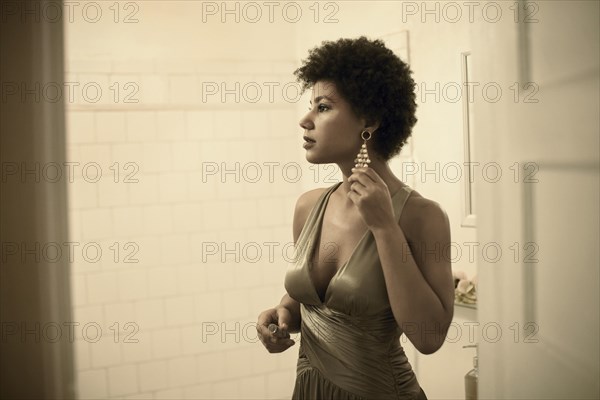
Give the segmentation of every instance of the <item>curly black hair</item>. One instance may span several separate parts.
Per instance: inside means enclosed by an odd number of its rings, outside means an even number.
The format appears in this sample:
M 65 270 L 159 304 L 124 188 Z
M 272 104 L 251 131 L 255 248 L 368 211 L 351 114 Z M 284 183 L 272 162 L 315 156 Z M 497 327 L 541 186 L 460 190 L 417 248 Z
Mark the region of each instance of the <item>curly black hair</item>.
M 382 158 L 387 161 L 399 153 L 410 136 L 417 119 L 415 115 L 417 106 L 416 102 L 415 83 L 411 76 L 412 72 L 409 66 L 384 45 L 381 39 L 371 40 L 364 36 L 355 39 L 343 38 L 336 41 L 322 41 L 321 46 L 310 49 L 308 58 L 302 61 L 302 66 L 293 72 L 301 86 L 301 94 L 320 80 L 334 82 L 339 93 L 349 104 L 354 114 L 370 122 L 379 121 L 380 125 L 373 135 L 373 149 Z

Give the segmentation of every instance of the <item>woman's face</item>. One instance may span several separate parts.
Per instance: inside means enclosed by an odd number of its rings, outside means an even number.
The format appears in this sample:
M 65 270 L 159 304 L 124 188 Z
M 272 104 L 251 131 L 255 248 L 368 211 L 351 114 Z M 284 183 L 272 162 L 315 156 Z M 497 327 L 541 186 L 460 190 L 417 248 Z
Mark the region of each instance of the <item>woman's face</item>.
M 304 142 L 307 161 L 316 164 L 328 163 L 347 164 L 353 164 L 363 142 L 360 135 L 365 128 L 365 123 L 363 119 L 357 117 L 352 111 L 349 104 L 338 94 L 335 86 L 332 82 L 324 81 L 317 81 L 313 87 L 309 112 L 300 120 L 299 124 L 304 130 L 303 135 L 315 141 L 311 143 Z

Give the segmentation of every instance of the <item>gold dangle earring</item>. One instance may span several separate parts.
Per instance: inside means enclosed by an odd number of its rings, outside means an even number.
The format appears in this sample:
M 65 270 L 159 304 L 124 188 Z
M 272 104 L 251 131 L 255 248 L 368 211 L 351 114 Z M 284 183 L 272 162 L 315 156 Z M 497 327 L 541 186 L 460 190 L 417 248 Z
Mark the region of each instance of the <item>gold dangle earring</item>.
M 355 161 L 355 168 L 362 167 L 368 167 L 368 165 L 371 161 L 368 154 L 367 150 L 366 141 L 370 139 L 372 135 L 368 130 L 364 130 L 361 134 L 361 138 L 363 139 L 363 143 Z M 365 131 L 369 135 L 365 138 Z

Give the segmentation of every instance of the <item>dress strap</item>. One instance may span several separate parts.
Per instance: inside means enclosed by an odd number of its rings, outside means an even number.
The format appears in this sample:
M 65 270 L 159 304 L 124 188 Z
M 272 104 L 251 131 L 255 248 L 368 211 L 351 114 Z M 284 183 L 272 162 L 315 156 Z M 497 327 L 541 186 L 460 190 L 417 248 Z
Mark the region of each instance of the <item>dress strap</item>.
M 410 186 L 406 185 L 402 187 L 393 195 L 392 199 L 396 220 L 399 223 L 401 216 L 403 210 L 405 205 L 413 190 Z

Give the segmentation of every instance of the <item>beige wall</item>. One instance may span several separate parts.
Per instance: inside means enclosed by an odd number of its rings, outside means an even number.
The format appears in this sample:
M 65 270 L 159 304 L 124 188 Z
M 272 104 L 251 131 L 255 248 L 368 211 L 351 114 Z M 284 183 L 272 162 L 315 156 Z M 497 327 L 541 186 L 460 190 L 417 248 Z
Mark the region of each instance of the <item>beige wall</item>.
M 88 262 L 80 255 L 73 267 L 73 294 L 75 321 L 100 324 L 103 334 L 98 343 L 80 336 L 76 346 L 79 396 L 85 398 L 288 398 L 294 383 L 297 346 L 280 355 L 270 355 L 255 339 L 254 323 L 259 312 L 278 303 L 284 292 L 282 283 L 285 269 L 283 246 L 290 243 L 293 208 L 298 195 L 312 187 L 328 185 L 325 165 L 315 170 L 305 161 L 297 122 L 306 110 L 307 96 L 297 103 L 282 95 L 282 86 L 294 81 L 292 72 L 310 48 L 327 39 L 365 34 L 373 38 L 408 29 L 411 65 L 418 85 L 432 89 L 436 83 L 460 82 L 460 52 L 469 49 L 469 23 L 421 23 L 417 16 L 402 23 L 402 5 L 392 2 L 339 2 L 327 9 L 322 2 L 317 21 L 309 3 L 301 3 L 301 20 L 293 24 L 294 8 L 282 16 L 283 3 L 274 9 L 274 23 L 269 23 L 267 7 L 258 23 L 248 22 L 255 12 L 239 3 L 240 21 L 235 23 L 235 15 L 210 16 L 203 22 L 203 7 L 212 7 L 208 2 L 139 2 L 136 8 L 121 9 L 118 24 L 108 4 L 102 6 L 102 20 L 93 24 L 75 13 L 75 22 L 66 24 L 67 81 L 83 84 L 95 82 L 104 90 L 98 102 L 92 103 L 76 91 L 76 101 L 67 105 L 69 161 L 101 165 L 102 177 L 95 183 L 93 170 L 76 169 L 75 182 L 68 185 L 72 241 L 103 249 L 99 262 Z M 431 96 L 419 100 L 418 121 L 410 147 L 391 164 L 401 178 L 402 162 L 434 168 L 435 163 L 462 162 L 462 104 L 435 100 Z M 464 393 L 462 376 L 470 369 L 473 352 L 459 347 L 469 342 L 469 322 L 475 320 L 475 310 L 456 308 L 453 343 L 447 342 L 435 355 L 419 355 L 407 340 L 404 344 L 423 387 L 430 398 L 460 397 Z M 461 228 L 461 184 L 419 173 L 406 180 L 423 195 L 441 203 L 448 213 L 452 226 L 452 240 L 466 253 L 465 242 L 475 241 L 475 228 Z M 203 84 L 225 82 L 230 89 L 240 82 L 239 103 L 231 93 L 222 100 L 217 94 L 202 98 Z M 465 254 L 453 266 L 473 276 L 476 269 Z M 253 184 L 254 171 L 249 162 L 258 162 L 263 177 Z M 217 245 L 216 254 L 202 257 L 202 245 Z M 220 167 L 235 168 L 236 161 L 241 167 L 239 180 Z M 203 181 L 202 172 L 215 164 L 220 170 Z M 127 343 L 125 337 L 130 331 L 140 343 Z M 140 21 L 127 24 L 121 21 L 127 15 Z M 270 259 L 268 242 L 274 242 L 274 259 Z M 253 87 L 263 90 L 255 104 Z M 114 323 L 122 329 L 115 344 Z M 202 333 L 214 328 L 218 330 L 203 340 Z M 268 181 L 269 165 L 273 165 L 273 182 Z M 128 253 L 139 263 L 123 262 Z M 116 263 L 113 243 L 120 248 Z M 275 87 L 273 101 L 269 97 L 269 87 Z M 128 176 L 139 182 L 122 182 Z M 263 253 L 255 261 L 255 249 Z M 294 180 L 298 165 L 301 176 Z
M 83 22 L 67 24 L 67 80 L 81 83 L 98 82 L 104 94 L 96 104 L 82 98 L 68 107 L 68 156 L 72 162 L 100 164 L 103 174 L 97 183 L 86 182 L 94 177 L 79 174 L 69 189 L 72 241 L 98 244 L 104 251 L 99 263 L 77 261 L 72 271 L 76 321 L 99 323 L 104 333 L 98 342 L 81 337 L 76 346 L 79 396 L 83 398 L 202 398 L 285 397 L 294 381 L 294 351 L 278 356 L 271 355 L 257 342 L 254 326 L 258 312 L 276 304 L 283 294 L 282 245 L 291 240 L 290 224 L 295 200 L 303 188 L 282 180 L 283 165 L 296 160 L 297 128 L 292 107 L 281 94 L 282 85 L 288 81 L 293 59 L 293 26 L 289 24 L 223 23 L 216 17 L 203 24 L 201 3 L 181 2 L 175 4 L 138 2 L 137 23 L 127 25 L 109 20 L 95 24 Z M 203 85 L 215 83 L 218 90 L 222 81 L 235 92 L 221 100 L 220 93 L 202 98 Z M 261 177 L 254 183 L 255 169 L 244 169 L 248 161 L 259 162 Z M 216 246 L 216 254 L 203 256 L 203 245 Z M 115 242 L 121 248 L 116 264 L 110 247 Z M 216 165 L 218 173 L 203 177 L 202 170 Z M 115 322 L 123 330 L 115 344 Z M 270 183 L 268 165 L 273 165 L 274 183 Z M 115 103 L 115 81 L 122 92 Z M 273 257 L 269 258 L 269 242 L 275 243 Z M 240 165 L 238 176 L 224 172 L 235 168 Z M 138 263 L 124 262 L 129 253 Z M 118 175 L 109 167 L 119 162 Z M 235 91 L 236 83 L 249 88 Z M 115 16 L 104 6 L 104 15 Z M 122 182 L 129 177 L 139 182 Z M 275 88 L 271 99 L 269 87 Z

